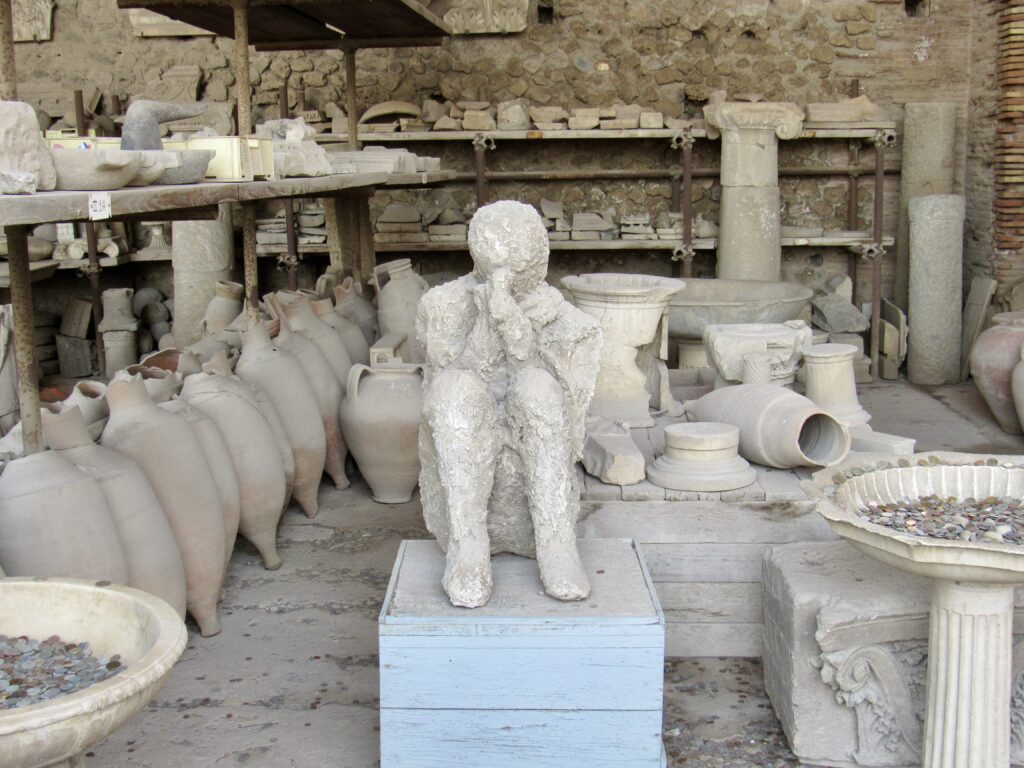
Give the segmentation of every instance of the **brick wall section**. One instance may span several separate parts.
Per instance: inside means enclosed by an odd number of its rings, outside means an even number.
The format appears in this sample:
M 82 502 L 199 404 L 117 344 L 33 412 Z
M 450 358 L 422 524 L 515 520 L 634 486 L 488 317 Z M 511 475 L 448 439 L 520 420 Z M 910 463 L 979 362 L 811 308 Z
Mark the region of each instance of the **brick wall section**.
M 601 105 L 619 100 L 653 105 L 669 115 L 695 114 L 713 89 L 726 88 L 730 94 L 757 92 L 765 98 L 797 101 L 831 100 L 848 93 L 852 78 L 861 79 L 861 91 L 899 116 L 907 100 L 952 100 L 961 105 L 958 180 L 971 195 L 968 259 L 975 270 L 986 270 L 988 219 L 985 130 L 991 135 L 989 105 L 994 56 L 989 11 L 992 0 L 931 0 L 928 16 L 907 17 L 902 0 L 589 0 L 554 0 L 556 23 L 545 26 L 532 21 L 527 33 L 511 36 L 470 36 L 451 39 L 438 49 L 371 51 L 359 53 L 359 99 L 363 106 L 387 99 L 420 100 L 425 97 L 505 99 L 524 96 L 536 104 Z M 212 39 L 142 39 L 133 37 L 127 19 L 112 0 L 57 0 L 52 43 L 17 45 L 18 77 L 25 82 L 55 82 L 70 90 L 91 83 L 105 92 L 142 96 L 163 70 L 176 63 L 197 63 L 203 70 L 202 99 L 227 100 L 234 80 L 230 67 L 231 41 Z M 274 116 L 279 85 L 306 89 L 312 107 L 343 100 L 344 68 L 337 52 L 253 54 L 252 67 L 257 117 Z M 670 150 L 606 142 L 604 147 L 501 147 L 494 161 L 509 169 L 555 165 L 590 161 L 610 167 L 648 167 L 653 162 L 675 162 Z M 495 194 L 535 199 L 561 196 L 573 206 L 608 201 L 625 209 L 658 211 L 668 205 L 667 185 L 584 183 L 559 185 L 495 185 Z M 809 184 L 784 182 L 788 223 L 845 225 L 843 183 Z M 845 269 L 846 253 L 803 249 L 789 253 L 787 270 L 815 282 Z M 842 164 L 847 160 L 845 143 L 797 142 L 783 145 L 782 163 L 808 161 Z M 696 189 L 697 209 L 714 215 L 716 205 L 713 184 Z M 895 230 L 896 181 L 887 181 L 886 233 Z M 451 154 L 449 165 L 469 170 L 469 152 L 431 145 L 430 152 Z M 861 185 L 861 220 L 870 220 L 871 187 Z

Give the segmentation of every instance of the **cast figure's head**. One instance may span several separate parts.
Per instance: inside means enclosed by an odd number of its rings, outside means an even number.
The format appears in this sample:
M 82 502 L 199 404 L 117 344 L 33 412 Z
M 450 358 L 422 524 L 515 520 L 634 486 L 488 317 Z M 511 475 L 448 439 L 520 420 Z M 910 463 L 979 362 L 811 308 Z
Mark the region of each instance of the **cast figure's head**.
M 549 247 L 547 233 L 539 214 L 532 206 L 514 201 L 501 201 L 480 208 L 470 221 L 468 233 L 469 250 L 474 262 L 474 272 L 480 281 L 487 281 L 497 270 L 507 270 L 511 276 L 509 283 L 512 295 L 524 295 L 544 282 L 547 274 Z

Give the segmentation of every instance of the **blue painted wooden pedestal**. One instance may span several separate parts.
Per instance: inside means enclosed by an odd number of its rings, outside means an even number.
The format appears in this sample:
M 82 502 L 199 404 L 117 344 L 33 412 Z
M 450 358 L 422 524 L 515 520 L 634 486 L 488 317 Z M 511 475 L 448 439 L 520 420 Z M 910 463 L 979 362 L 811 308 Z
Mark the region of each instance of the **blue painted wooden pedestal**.
M 665 621 L 649 575 L 634 541 L 622 539 L 580 540 L 580 552 L 593 587 L 589 600 L 566 604 L 544 595 L 535 561 L 504 554 L 493 559 L 494 594 L 487 606 L 476 609 L 453 608 L 440 586 L 445 558 L 435 541 L 403 541 L 379 621 L 381 724 L 381 768 L 659 768 L 666 764 L 661 742 Z

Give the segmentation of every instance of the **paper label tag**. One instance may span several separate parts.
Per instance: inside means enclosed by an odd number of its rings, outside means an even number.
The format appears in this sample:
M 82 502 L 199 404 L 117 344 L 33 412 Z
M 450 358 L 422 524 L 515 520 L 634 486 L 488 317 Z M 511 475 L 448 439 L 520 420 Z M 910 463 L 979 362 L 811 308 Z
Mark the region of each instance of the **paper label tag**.
M 90 220 L 96 220 L 109 219 L 111 216 L 111 198 L 109 193 L 105 192 L 89 193 L 88 204 L 88 216 Z

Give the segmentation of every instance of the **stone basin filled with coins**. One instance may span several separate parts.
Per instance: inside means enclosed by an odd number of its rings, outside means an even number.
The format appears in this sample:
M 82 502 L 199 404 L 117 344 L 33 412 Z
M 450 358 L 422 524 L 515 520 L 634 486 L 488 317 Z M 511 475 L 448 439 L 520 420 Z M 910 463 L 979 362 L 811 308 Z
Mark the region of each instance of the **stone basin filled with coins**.
M 187 644 L 187 631 L 176 611 L 163 601 L 140 591 L 99 582 L 66 579 L 0 578 L 0 635 L 0 668 L 7 666 L 0 679 L 0 764 L 6 768 L 43 768 L 50 765 L 71 768 L 81 765 L 81 755 L 132 717 L 156 695 Z

